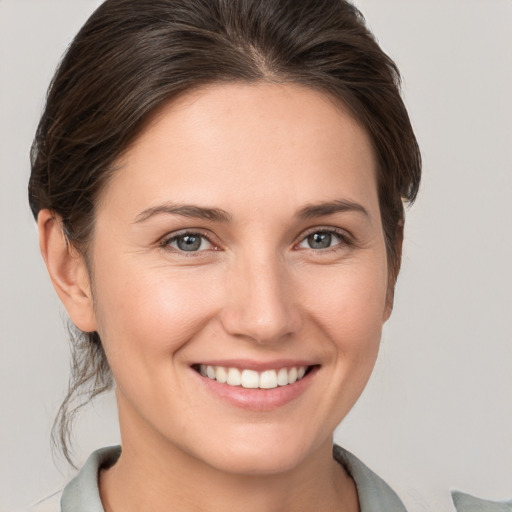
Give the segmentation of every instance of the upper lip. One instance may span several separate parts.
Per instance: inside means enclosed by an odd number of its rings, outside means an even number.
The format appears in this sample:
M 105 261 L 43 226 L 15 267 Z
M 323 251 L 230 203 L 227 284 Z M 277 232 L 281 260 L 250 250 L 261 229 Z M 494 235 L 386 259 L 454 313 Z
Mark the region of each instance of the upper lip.
M 277 370 L 282 368 L 301 367 L 301 366 L 306 367 L 312 366 L 318 364 L 310 360 L 288 359 L 283 359 L 268 361 L 260 361 L 245 359 L 230 359 L 228 360 L 225 359 L 221 360 L 212 360 L 198 361 L 191 366 L 197 366 L 201 365 L 210 366 L 216 366 L 228 368 L 248 369 L 260 372 L 267 370 Z

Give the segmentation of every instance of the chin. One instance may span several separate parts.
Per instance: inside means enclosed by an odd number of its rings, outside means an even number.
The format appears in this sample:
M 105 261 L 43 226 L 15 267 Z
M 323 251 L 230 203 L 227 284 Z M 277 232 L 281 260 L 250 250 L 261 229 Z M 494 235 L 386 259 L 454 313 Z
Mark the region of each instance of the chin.
M 261 475 L 273 475 L 285 473 L 292 471 L 302 462 L 303 458 L 300 453 L 281 449 L 269 451 L 270 450 L 252 449 L 242 453 L 239 451 L 234 454 L 231 450 L 216 460 L 212 466 L 225 473 L 241 475 L 250 475 L 254 476 Z
M 212 444 L 200 455 L 203 460 L 211 466 L 225 473 L 244 475 L 272 475 L 286 473 L 294 470 L 300 466 L 324 445 L 328 446 L 328 452 L 330 453 L 332 441 L 332 437 L 329 437 L 322 442 L 307 440 L 295 434 L 272 432 L 267 425 L 262 425 L 259 433 L 255 435 L 232 437 L 230 441 L 224 441 Z

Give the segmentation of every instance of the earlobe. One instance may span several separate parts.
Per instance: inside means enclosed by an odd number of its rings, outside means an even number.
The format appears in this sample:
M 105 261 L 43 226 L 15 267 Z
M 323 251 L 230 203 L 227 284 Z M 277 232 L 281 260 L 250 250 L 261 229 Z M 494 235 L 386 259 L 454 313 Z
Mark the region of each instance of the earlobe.
M 67 241 L 62 228 L 62 223 L 59 217 L 49 210 L 45 209 L 38 213 L 38 224 L 40 249 L 54 287 L 68 314 L 74 324 L 81 330 L 85 332 L 97 331 L 96 319 L 94 314 L 93 301 L 89 276 L 84 259 Z
M 386 302 L 384 311 L 383 316 L 383 323 L 388 322 L 386 321 L 390 318 L 393 308 L 393 296 L 388 294 L 388 297 L 386 298 Z
M 383 323 L 386 323 L 389 319 L 393 310 L 394 300 L 395 284 L 395 280 L 393 276 L 388 276 L 388 285 L 386 295 L 384 308 L 383 315 Z

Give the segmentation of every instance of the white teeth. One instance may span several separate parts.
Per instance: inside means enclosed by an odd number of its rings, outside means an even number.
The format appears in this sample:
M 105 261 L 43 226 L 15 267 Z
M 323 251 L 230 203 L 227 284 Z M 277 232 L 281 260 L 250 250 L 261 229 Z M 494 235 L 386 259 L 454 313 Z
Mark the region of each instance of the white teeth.
M 199 373 L 203 376 L 221 383 L 225 383 L 231 386 L 240 386 L 250 389 L 270 389 L 291 384 L 303 378 L 307 370 L 306 366 L 283 368 L 276 370 L 266 370 L 262 372 L 247 369 L 241 370 L 232 367 L 228 368 L 219 366 L 203 365 L 199 365 Z
M 227 384 L 228 384 L 232 386 L 240 386 L 241 384 L 241 373 L 238 369 L 234 368 L 229 368 L 227 374 Z
M 277 384 L 280 386 L 288 385 L 288 371 L 286 368 L 282 368 L 278 371 L 277 376 Z
M 275 370 L 268 370 L 261 373 L 260 378 L 259 387 L 263 389 L 269 389 L 278 387 L 277 378 L 277 374 Z
M 215 380 L 216 380 L 220 383 L 226 383 L 227 381 L 227 374 L 226 370 L 222 367 L 215 367 Z
M 247 388 L 259 388 L 259 377 L 258 372 L 251 370 L 246 369 L 242 371 L 241 378 L 241 383 L 242 387 Z

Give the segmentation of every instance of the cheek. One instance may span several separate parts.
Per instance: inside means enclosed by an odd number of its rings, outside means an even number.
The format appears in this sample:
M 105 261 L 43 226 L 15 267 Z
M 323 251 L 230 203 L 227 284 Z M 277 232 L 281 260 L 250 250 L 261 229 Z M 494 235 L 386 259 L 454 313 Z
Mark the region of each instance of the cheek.
M 310 282 L 314 282 L 315 286 L 309 286 L 302 291 L 308 299 L 317 326 L 327 337 L 329 341 L 325 346 L 327 360 L 331 361 L 333 374 L 333 385 L 338 391 L 333 398 L 332 409 L 346 414 L 364 388 L 371 374 L 379 351 L 382 328 L 385 318 L 387 282 L 385 259 L 376 258 L 370 263 L 363 265 L 341 265 L 335 272 L 320 269 L 310 276 Z
M 219 288 L 215 276 L 207 276 L 200 272 L 174 272 L 166 267 L 142 268 L 133 263 L 113 265 L 106 264 L 95 273 L 96 293 L 96 310 L 99 332 L 114 374 L 143 371 L 149 376 L 155 368 L 155 361 L 167 361 L 181 349 L 216 313 L 215 305 L 220 303 L 217 296 Z
M 315 311 L 315 317 L 338 343 L 340 350 L 356 350 L 379 339 L 381 330 L 385 319 L 387 287 L 387 277 L 386 266 L 378 258 L 374 261 L 359 265 L 342 264 L 335 268 L 319 268 L 310 274 L 307 281 L 302 287 L 302 295 L 309 304 L 311 309 Z
M 386 300 L 387 278 L 385 258 L 379 258 L 372 254 L 371 261 L 347 261 L 335 267 L 319 267 L 315 269 L 309 269 L 307 280 L 301 279 L 300 301 L 309 313 L 310 322 L 308 336 L 313 340 L 315 335 L 321 334 L 323 357 L 328 382 L 325 386 L 324 399 L 318 405 L 315 414 L 323 413 L 328 419 L 324 426 L 327 430 L 334 429 L 354 405 L 366 385 L 374 367 L 379 350 Z

